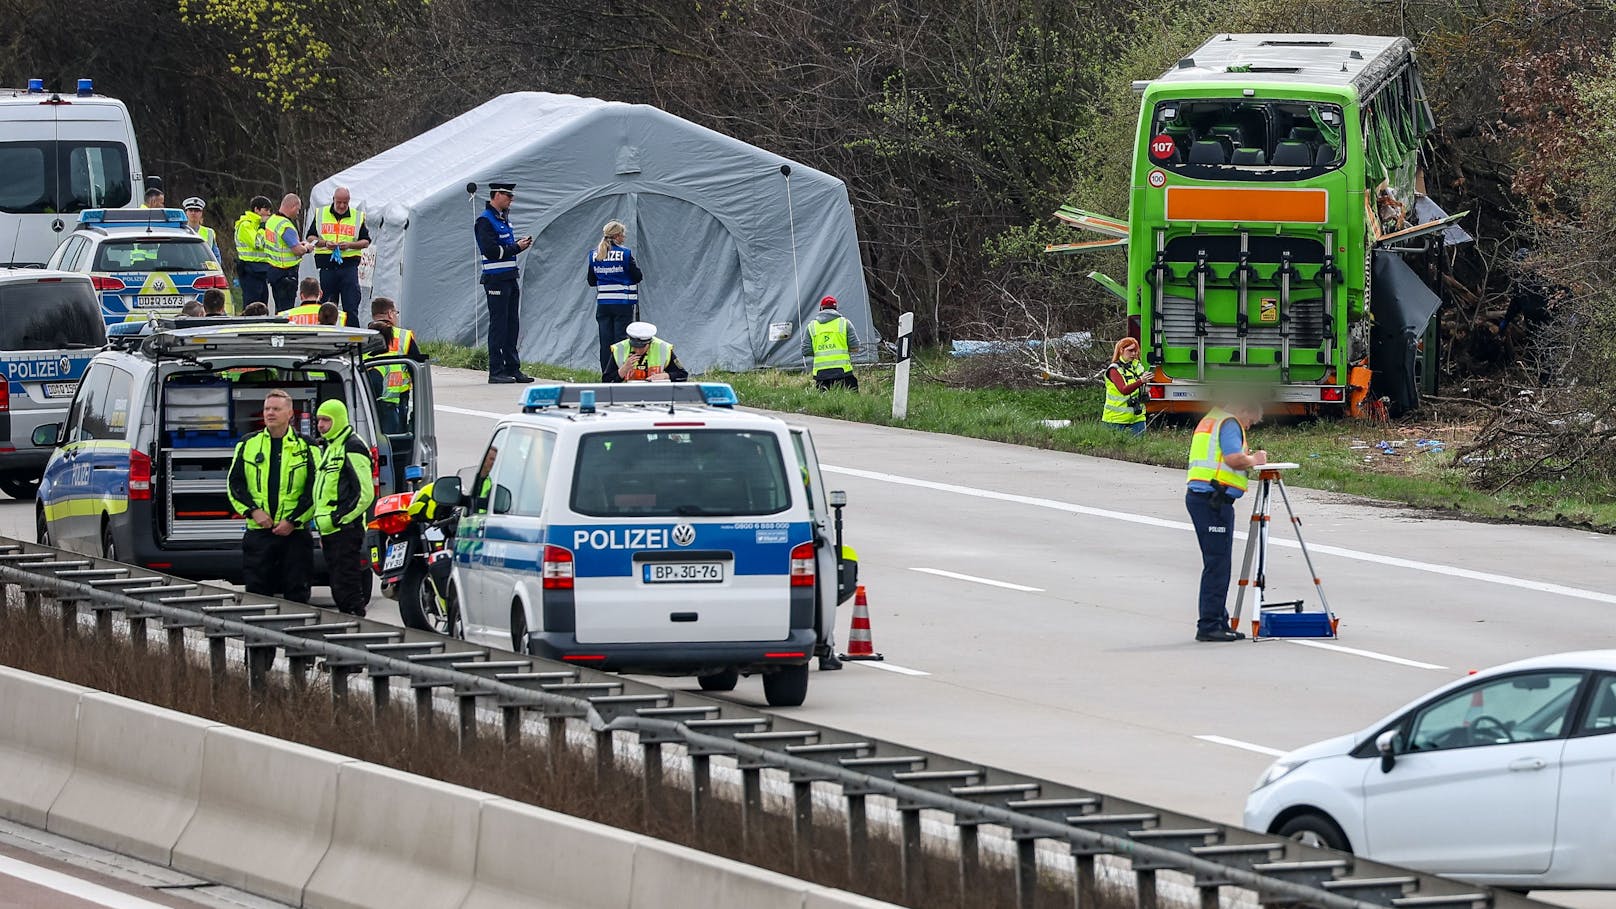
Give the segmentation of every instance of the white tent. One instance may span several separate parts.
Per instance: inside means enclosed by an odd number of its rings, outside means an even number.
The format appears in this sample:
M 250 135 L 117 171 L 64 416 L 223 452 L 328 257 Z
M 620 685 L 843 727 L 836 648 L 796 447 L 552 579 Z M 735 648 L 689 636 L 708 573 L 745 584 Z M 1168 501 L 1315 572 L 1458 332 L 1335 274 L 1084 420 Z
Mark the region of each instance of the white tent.
M 536 243 L 522 258 L 522 359 L 582 367 L 599 366 L 594 290 L 585 283 L 588 254 L 608 220 L 621 220 L 645 276 L 640 293 L 641 318 L 656 323 L 690 370 L 800 365 L 801 333 L 822 295 L 835 295 L 864 342 L 863 360 L 873 355 L 875 341 L 850 203 L 842 181 L 648 106 L 536 92 L 504 94 L 452 120 L 327 179 L 313 189 L 310 209 L 326 204 L 337 186 L 349 186 L 354 204 L 365 211 L 373 242 L 360 271 L 366 297 L 386 294 L 399 302 L 402 323 L 424 337 L 478 345 L 486 339 L 487 312 L 480 286 L 472 222 L 484 206 L 490 181 L 518 184 L 510 218 L 517 235 L 532 234 Z

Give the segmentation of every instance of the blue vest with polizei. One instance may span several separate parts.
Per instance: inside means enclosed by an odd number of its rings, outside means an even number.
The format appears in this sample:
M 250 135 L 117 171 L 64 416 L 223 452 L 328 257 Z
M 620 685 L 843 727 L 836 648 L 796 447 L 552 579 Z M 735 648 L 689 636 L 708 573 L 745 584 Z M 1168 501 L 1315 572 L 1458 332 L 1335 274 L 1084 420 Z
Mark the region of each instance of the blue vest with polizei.
M 628 267 L 632 260 L 632 250 L 614 244 L 604 260 L 597 260 L 595 249 L 589 252 L 589 264 L 596 281 L 598 304 L 637 304 L 637 286 L 633 281 Z
M 498 242 L 502 247 L 516 245 L 516 238 L 509 222 L 498 217 L 493 209 L 485 208 L 479 216 L 489 222 L 494 228 Z M 514 275 L 517 271 L 517 263 L 514 257 L 500 260 L 491 259 L 484 256 L 481 261 L 482 273 L 486 276 Z

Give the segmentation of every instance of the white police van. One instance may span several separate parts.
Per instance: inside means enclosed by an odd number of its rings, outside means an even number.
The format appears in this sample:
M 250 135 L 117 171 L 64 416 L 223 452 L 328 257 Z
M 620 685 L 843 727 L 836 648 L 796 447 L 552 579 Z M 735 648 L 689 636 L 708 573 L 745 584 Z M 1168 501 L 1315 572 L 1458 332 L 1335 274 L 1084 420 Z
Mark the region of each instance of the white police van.
M 502 418 L 469 485 L 459 477 L 442 477 L 432 484 L 436 503 L 466 508 L 456 532 L 453 591 L 464 637 L 545 657 L 613 671 L 698 677 L 705 691 L 730 691 L 741 674 L 760 674 L 769 705 L 797 706 L 806 698 L 810 657 L 828 650 L 836 605 L 852 594 L 857 565 L 840 557 L 840 521 L 831 517 L 845 497 L 825 493 L 810 433 L 769 416 L 734 411 L 733 389 L 719 383 L 632 383 L 609 385 L 532 386 L 524 391 L 523 412 Z

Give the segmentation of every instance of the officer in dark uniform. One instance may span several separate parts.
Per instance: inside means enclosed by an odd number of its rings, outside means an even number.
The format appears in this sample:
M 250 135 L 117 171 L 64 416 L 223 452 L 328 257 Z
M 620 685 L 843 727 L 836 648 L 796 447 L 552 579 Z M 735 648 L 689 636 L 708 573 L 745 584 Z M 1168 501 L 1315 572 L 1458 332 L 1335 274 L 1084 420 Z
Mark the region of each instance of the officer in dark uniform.
M 514 196 L 515 183 L 490 183 L 490 201 L 474 223 L 474 231 L 481 259 L 481 281 L 485 291 L 489 316 L 488 350 L 489 354 L 489 384 L 531 383 L 533 379 L 521 372 L 517 351 L 520 305 L 519 273 L 516 257 L 530 247 L 533 241 L 531 236 L 517 238 L 510 226 L 508 212 Z

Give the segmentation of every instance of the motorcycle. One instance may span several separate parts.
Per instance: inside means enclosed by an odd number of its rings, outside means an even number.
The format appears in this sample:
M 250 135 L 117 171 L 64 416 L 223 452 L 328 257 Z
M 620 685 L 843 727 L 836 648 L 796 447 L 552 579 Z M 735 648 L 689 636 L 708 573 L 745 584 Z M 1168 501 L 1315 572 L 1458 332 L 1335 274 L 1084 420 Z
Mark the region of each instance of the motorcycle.
M 447 514 L 435 515 L 436 507 L 430 498 L 430 487 L 420 490 L 421 469 L 410 465 L 404 474 L 411 490 L 382 497 L 375 502 L 374 517 L 367 522 L 367 544 L 372 568 L 380 580 L 383 596 L 397 601 L 404 626 L 456 637 L 464 636 L 457 593 L 452 582 L 453 551 L 452 540 L 460 511 L 451 508 Z

